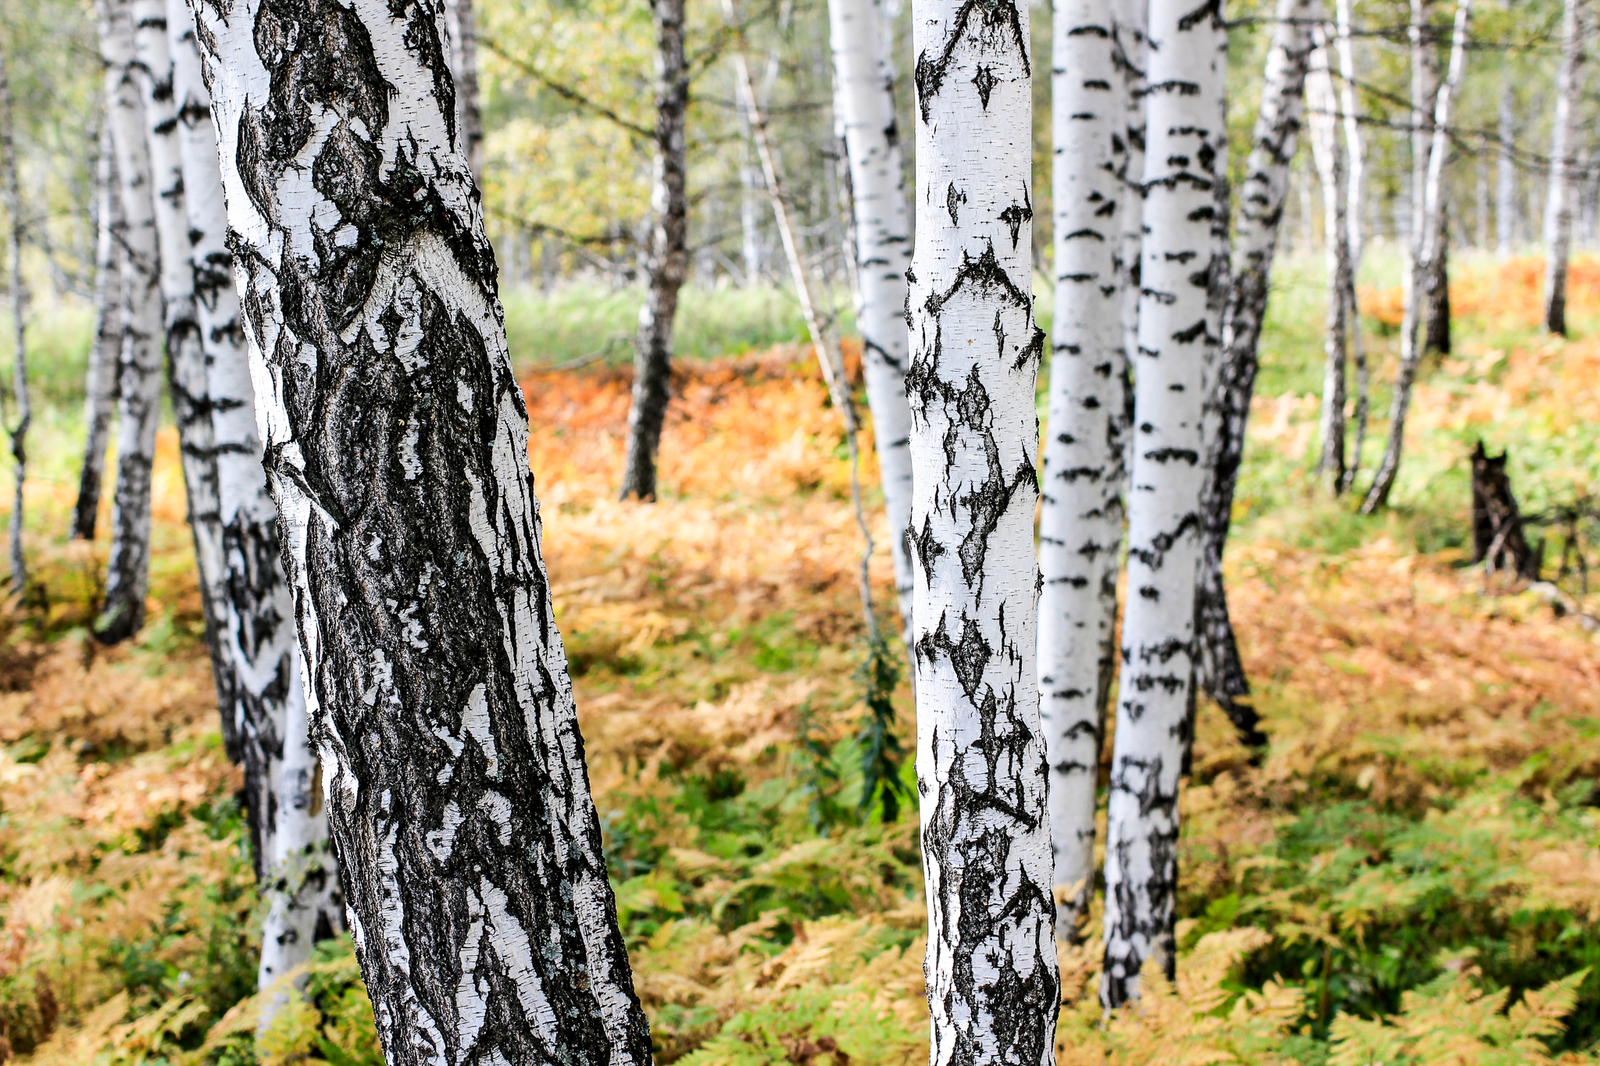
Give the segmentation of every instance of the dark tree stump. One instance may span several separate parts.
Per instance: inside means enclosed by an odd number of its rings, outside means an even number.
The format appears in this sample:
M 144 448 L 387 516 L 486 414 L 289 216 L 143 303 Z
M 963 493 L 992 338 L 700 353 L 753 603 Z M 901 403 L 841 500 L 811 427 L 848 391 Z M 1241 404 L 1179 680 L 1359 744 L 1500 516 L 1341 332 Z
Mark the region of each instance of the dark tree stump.
M 1507 450 L 1497 457 L 1489 457 L 1480 439 L 1472 455 L 1472 480 L 1474 563 L 1484 563 L 1489 571 L 1506 571 L 1531 580 L 1539 579 L 1540 555 L 1530 548 L 1523 531 L 1522 520 L 1506 470 Z

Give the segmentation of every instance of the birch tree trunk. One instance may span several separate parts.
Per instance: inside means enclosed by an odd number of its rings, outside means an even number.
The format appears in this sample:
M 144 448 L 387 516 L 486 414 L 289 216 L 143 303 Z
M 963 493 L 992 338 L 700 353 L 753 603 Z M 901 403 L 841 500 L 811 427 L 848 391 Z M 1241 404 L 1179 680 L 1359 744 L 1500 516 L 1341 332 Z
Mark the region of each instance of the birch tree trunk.
M 857 287 L 857 324 L 862 336 L 864 377 L 890 532 L 890 547 L 903 634 L 909 639 L 912 615 L 912 577 L 907 540 L 912 497 L 912 475 L 909 444 L 910 414 L 905 382 L 909 340 L 905 324 L 906 272 L 911 256 L 909 222 L 892 89 L 894 75 L 880 0 L 830 0 L 829 9 L 834 68 L 835 115 L 842 125 L 849 168 Z
M 912 0 L 916 101 L 916 240 L 908 297 L 912 360 L 906 383 L 912 417 L 910 448 L 916 488 L 911 517 L 920 812 L 930 928 L 926 966 L 933 1064 L 1050 1066 L 1058 1005 L 1045 745 L 1040 734 L 1036 618 L 1039 573 L 1033 543 L 1038 425 L 1033 398 L 1043 339 L 1033 320 L 1031 292 L 1031 75 L 1027 5 L 1001 0 L 987 6 L 948 0 Z
M 657 79 L 654 179 L 652 208 L 655 219 L 649 266 L 650 289 L 640 313 L 625 468 L 620 494 L 622 498 L 656 499 L 659 441 L 669 400 L 673 329 L 679 294 L 687 273 L 686 119 L 689 96 L 689 75 L 684 48 L 684 0 L 651 0 L 657 43 Z
M 1498 103 L 1498 136 L 1496 198 L 1495 210 L 1497 253 L 1502 256 L 1511 255 L 1515 241 L 1516 191 L 1516 177 L 1512 149 L 1515 143 L 1515 115 L 1513 91 L 1509 78 L 1503 76 Z
M 8 414 L 6 428 L 10 441 L 13 460 L 14 495 L 9 525 L 10 570 L 9 581 L 12 593 L 19 596 L 26 591 L 27 573 L 23 544 L 24 488 L 26 469 L 26 435 L 31 422 L 31 403 L 28 384 L 26 337 L 27 295 L 22 276 L 21 261 L 25 223 L 17 160 L 12 100 L 4 50 L 0 48 L 0 165 L 4 170 L 6 207 L 10 222 L 8 245 L 9 288 L 13 323 L 13 397 L 17 405 L 16 421 L 11 423 Z
M 1197 585 L 1197 683 L 1228 715 L 1243 743 L 1254 748 L 1266 742 L 1254 711 L 1227 606 L 1222 567 L 1254 383 L 1259 364 L 1258 347 L 1274 258 L 1302 119 L 1305 76 L 1312 46 L 1310 24 L 1321 7 L 1315 0 L 1278 0 L 1273 34 L 1264 71 L 1264 89 L 1238 200 L 1238 219 L 1233 242 L 1233 269 L 1223 315 L 1221 353 L 1212 391 L 1214 430 L 1207 435 L 1208 469 L 1201 509 L 1201 551 Z
M 113 131 L 122 214 L 122 287 L 123 321 L 118 370 L 118 471 L 111 518 L 112 532 L 103 609 L 93 628 L 94 637 L 105 644 L 120 642 L 137 632 L 143 622 L 148 579 L 152 463 L 160 408 L 162 319 L 159 255 L 149 153 L 133 48 L 132 3 L 128 0 L 99 0 L 101 49 L 106 68 L 108 112 Z
M 1053 13 L 1052 104 L 1055 301 L 1038 554 L 1043 581 L 1039 610 L 1038 672 L 1049 774 L 1057 939 L 1075 942 L 1093 890 L 1096 795 L 1103 707 L 1115 664 L 1114 630 L 1123 508 L 1126 355 L 1123 346 L 1120 206 L 1124 200 L 1119 150 L 1127 119 L 1113 48 L 1114 13 L 1110 0 L 1056 0 Z
M 210 450 L 195 457 L 214 493 L 211 512 L 195 518 L 197 544 L 203 535 L 216 554 L 215 631 L 211 641 L 231 683 L 220 711 L 237 759 L 244 763 L 254 859 L 262 896 L 268 901 L 258 978 L 262 989 L 310 957 L 312 944 L 344 928 L 343 898 L 331 851 L 317 755 L 310 741 L 300 652 L 294 634 L 292 593 L 281 566 L 275 509 L 267 489 L 243 324 L 226 237 L 226 213 L 209 97 L 205 87 L 192 15 L 183 0 L 167 0 L 168 27 L 201 359 L 201 377 L 190 386 L 202 388 L 205 401 L 200 416 L 210 437 Z
M 1423 350 L 1425 354 L 1449 354 L 1451 350 L 1451 317 L 1449 295 L 1449 254 L 1452 241 L 1451 214 L 1448 202 L 1440 204 L 1435 243 L 1435 253 L 1429 262 L 1424 300 L 1424 338 Z M 1441 195 L 1448 191 L 1441 187 Z
M 1419 332 L 1425 286 L 1434 257 L 1441 253 L 1442 223 L 1442 173 L 1448 150 L 1448 129 L 1452 100 L 1464 69 L 1471 0 L 1458 0 L 1452 33 L 1448 74 L 1438 90 L 1432 118 L 1425 179 L 1418 189 L 1424 204 L 1419 221 L 1423 237 L 1411 274 L 1413 281 L 1408 290 L 1401 334 L 1401 360 L 1391 407 L 1390 429 L 1383 459 L 1360 510 L 1369 515 L 1386 503 L 1397 476 L 1403 447 L 1405 423 L 1411 392 L 1422 355 Z
M 1116 733 L 1108 805 L 1103 1003 L 1112 1008 L 1137 995 L 1139 969 L 1151 957 L 1170 974 L 1174 966 L 1178 778 L 1184 753 L 1189 693 L 1194 674 L 1196 573 L 1201 550 L 1204 392 L 1207 364 L 1222 342 L 1223 304 L 1215 298 L 1217 272 L 1227 270 L 1226 217 L 1219 209 L 1218 186 L 1224 182 L 1226 33 L 1219 4 L 1195 10 L 1186 0 L 1151 0 L 1150 9 L 1141 293 L 1137 352 L 1132 357 L 1136 393 L 1129 509 L 1128 601 L 1124 616 Z
M 451 47 L 451 71 L 455 83 L 457 133 L 475 180 L 481 182 L 483 134 L 476 57 L 475 11 L 472 0 L 445 0 L 448 31 Z
M 307 698 L 358 956 L 388 1063 L 573 1063 L 582 1066 L 647 1066 L 650 1041 L 616 920 L 560 636 L 555 627 L 527 452 L 527 412 L 510 366 L 493 262 L 470 172 L 451 130 L 454 100 L 438 3 L 210 0 L 195 5 L 221 146 L 228 211 L 264 442 L 307 673 Z
M 1366 201 L 1365 159 L 1355 87 L 1359 78 L 1353 41 L 1353 0 L 1336 0 L 1337 50 L 1341 75 L 1339 90 L 1348 167 L 1346 196 L 1348 261 L 1344 299 L 1348 339 L 1355 367 L 1357 393 L 1353 415 L 1355 431 L 1347 459 L 1341 491 L 1347 491 L 1353 486 L 1360 467 L 1370 410 L 1370 381 L 1356 287 L 1364 246 L 1362 207 Z
M 1348 306 L 1345 295 L 1350 286 L 1350 264 L 1344 154 L 1339 138 L 1343 114 L 1332 80 L 1329 59 L 1330 43 L 1323 25 L 1313 27 L 1313 47 L 1306 89 L 1313 156 L 1323 194 L 1327 301 L 1324 338 L 1325 364 L 1321 419 L 1322 450 L 1318 468 L 1334 495 L 1341 493 L 1345 476 L 1346 332 Z
M 1546 268 L 1544 286 L 1544 327 L 1550 333 L 1566 336 L 1566 286 L 1572 227 L 1573 156 L 1575 147 L 1575 127 L 1581 87 L 1579 68 L 1583 61 L 1583 16 L 1580 0 L 1565 0 L 1562 23 L 1561 61 L 1558 69 L 1550 162 L 1549 185 L 1546 199 L 1543 237 L 1546 251 Z
M 1120 78 L 1119 95 L 1123 118 L 1112 146 L 1121 179 L 1118 216 L 1117 266 L 1121 292 L 1119 297 L 1124 368 L 1122 415 L 1119 426 L 1122 437 L 1122 480 L 1125 493 L 1132 439 L 1127 430 L 1132 421 L 1133 399 L 1130 358 L 1137 346 L 1144 191 L 1141 183 L 1144 167 L 1145 137 L 1145 68 L 1148 54 L 1147 31 L 1147 0 L 1113 0 L 1113 55 Z M 1098 712 L 1103 719 L 1107 707 L 1103 700 Z
M 96 328 L 89 347 L 85 386 L 85 448 L 70 533 L 72 539 L 94 540 L 105 469 L 105 462 L 116 399 L 117 366 L 122 337 L 121 263 L 123 258 L 121 243 L 122 218 L 111 123 L 109 114 L 102 132 L 96 176 L 97 188 L 97 217 L 95 301 Z

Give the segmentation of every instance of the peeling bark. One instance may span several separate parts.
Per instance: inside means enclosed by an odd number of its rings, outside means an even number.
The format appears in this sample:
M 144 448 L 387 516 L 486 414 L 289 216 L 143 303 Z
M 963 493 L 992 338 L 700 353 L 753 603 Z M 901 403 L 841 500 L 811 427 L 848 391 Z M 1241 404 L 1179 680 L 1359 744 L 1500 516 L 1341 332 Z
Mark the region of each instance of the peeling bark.
M 191 14 L 183 0 L 167 0 L 168 27 L 198 339 L 200 371 L 187 388 L 210 447 L 201 451 L 197 432 L 184 445 L 210 494 L 204 514 L 192 506 L 197 544 L 213 555 L 209 596 L 215 625 L 211 641 L 229 684 L 219 707 L 233 756 L 243 762 L 255 866 L 262 896 L 268 901 L 258 978 L 262 989 L 310 957 L 312 944 L 345 928 L 343 897 L 333 860 L 316 752 L 309 739 L 301 659 L 294 631 L 292 593 L 282 568 L 275 510 L 266 483 L 246 341 L 226 238 L 226 217 L 215 131 Z
M 925 966 L 933 1064 L 1047 1066 L 1052 1062 L 1058 996 L 1045 756 L 1037 684 L 1036 603 L 1039 575 L 1033 545 L 1038 429 L 1033 393 L 1044 338 L 1034 325 L 1031 294 L 1031 71 L 1028 54 L 1028 8 L 1011 0 L 913 0 L 916 99 L 916 242 L 908 296 L 912 360 L 906 383 L 912 417 L 910 448 L 916 488 L 911 517 L 920 813 L 930 928 Z
M 128 0 L 99 0 L 101 50 L 106 67 L 106 91 L 116 153 L 122 226 L 118 234 L 122 252 L 122 335 L 118 363 L 118 467 L 111 519 L 112 530 L 104 603 L 92 631 L 97 640 L 111 645 L 134 635 L 143 623 L 148 582 L 151 478 L 156 431 L 160 412 L 162 317 L 159 253 L 149 152 L 133 47 L 133 4 Z
M 904 385 L 909 352 L 905 321 L 906 269 L 910 262 L 911 246 L 903 167 L 892 94 L 894 73 L 880 0 L 830 0 L 829 10 L 834 67 L 835 112 L 843 128 L 849 170 L 857 286 L 857 324 L 862 336 L 864 377 L 890 531 L 890 546 L 903 633 L 910 639 L 912 608 L 912 578 L 907 539 L 912 495 L 912 478 L 909 443 L 910 410 Z
M 1223 319 L 1221 356 L 1212 390 L 1211 431 L 1206 434 L 1208 460 L 1202 509 L 1203 533 L 1197 596 L 1197 684 L 1228 715 L 1243 743 L 1253 748 L 1266 742 L 1253 709 L 1227 606 L 1222 567 L 1254 383 L 1259 364 L 1258 347 L 1289 182 L 1289 170 L 1302 124 L 1304 84 L 1311 47 L 1310 23 L 1317 9 L 1316 0 L 1279 0 L 1264 76 L 1264 90 L 1238 200 L 1238 222 L 1233 243 L 1233 267 Z
M 1075 942 L 1093 890 L 1096 795 L 1104 706 L 1115 666 L 1114 630 L 1122 530 L 1127 359 L 1123 346 L 1121 242 L 1124 175 L 1119 173 L 1126 123 L 1122 77 L 1114 55 L 1114 12 L 1110 0 L 1057 0 L 1054 11 L 1052 93 L 1055 302 L 1039 540 L 1043 585 L 1040 598 L 1038 668 L 1049 769 L 1057 939 Z
M 685 0 L 651 0 L 657 43 L 657 81 L 654 174 L 652 209 L 655 218 L 648 271 L 650 283 L 647 298 L 640 311 L 634 377 L 628 423 L 629 435 L 620 497 L 652 500 L 656 498 L 659 442 L 669 399 L 674 320 L 680 291 L 688 273 L 686 121 L 689 99 L 689 74 L 684 48 Z
M 1572 201 L 1577 112 L 1582 85 L 1579 70 L 1584 60 L 1583 39 L 1585 29 L 1581 0 L 1564 0 L 1562 25 L 1561 59 L 1557 75 L 1555 112 L 1553 117 L 1549 180 L 1544 219 L 1544 241 L 1546 252 L 1543 319 L 1545 329 L 1552 334 L 1566 335 L 1566 285 L 1572 233 Z
M 1137 996 L 1139 967 L 1152 958 L 1170 974 L 1174 968 L 1179 775 L 1186 745 L 1190 688 L 1194 677 L 1197 566 L 1200 561 L 1205 443 L 1203 428 L 1207 367 L 1222 343 L 1224 278 L 1227 267 L 1227 221 L 1218 192 L 1225 181 L 1225 118 L 1226 32 L 1219 3 L 1196 8 L 1186 0 L 1152 0 L 1149 13 L 1143 229 L 1138 349 L 1134 354 L 1135 398 L 1129 514 L 1128 597 L 1123 626 L 1116 732 L 1110 783 L 1106 850 L 1105 965 L 1100 996 L 1109 1008 Z
M 108 115 L 101 139 L 97 171 L 97 220 L 95 302 L 96 327 L 89 349 L 85 385 L 85 448 L 70 532 L 71 539 L 94 540 L 104 476 L 106 455 L 116 400 L 117 367 L 122 337 L 121 265 L 122 255 L 118 232 L 122 228 L 121 208 L 110 119 Z
M 199 35 L 221 143 L 228 213 L 266 454 L 306 666 L 308 706 L 359 959 L 388 1063 L 571 1063 L 583 1066 L 646 1066 L 650 1039 L 617 925 L 566 664 L 539 548 L 539 516 L 527 463 L 527 411 L 511 371 L 491 249 L 459 142 L 441 6 L 427 0 L 196 0 Z

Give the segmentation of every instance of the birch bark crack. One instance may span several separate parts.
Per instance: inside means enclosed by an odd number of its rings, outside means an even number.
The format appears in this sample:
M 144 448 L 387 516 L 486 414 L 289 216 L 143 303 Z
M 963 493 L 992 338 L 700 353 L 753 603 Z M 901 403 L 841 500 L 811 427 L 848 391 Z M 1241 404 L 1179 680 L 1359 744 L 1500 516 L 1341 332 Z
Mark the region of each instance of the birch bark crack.
M 1110 0 L 1057 0 L 1053 13 L 1052 94 L 1055 301 L 1039 539 L 1042 586 L 1039 613 L 1038 673 L 1049 768 L 1057 939 L 1076 941 L 1093 890 L 1096 793 L 1104 710 L 1117 659 L 1114 636 L 1124 504 L 1127 358 L 1123 343 L 1123 274 L 1121 257 L 1125 107 L 1113 49 L 1114 14 Z
M 1143 228 L 1138 350 L 1134 355 L 1135 402 L 1129 506 L 1128 601 L 1124 616 L 1115 744 L 1111 769 L 1106 850 L 1105 964 L 1100 995 L 1109 1008 L 1137 995 L 1140 966 L 1150 958 L 1171 975 L 1174 965 L 1179 775 L 1186 745 L 1190 688 L 1194 677 L 1195 581 L 1201 546 L 1206 367 L 1222 343 L 1221 271 L 1226 271 L 1226 217 L 1219 193 L 1226 179 L 1224 103 L 1226 36 L 1219 2 L 1196 9 L 1188 0 L 1152 0 L 1149 9 Z
M 925 967 L 933 1064 L 1051 1064 L 1058 997 L 1045 753 L 1040 729 L 1036 663 L 1038 569 L 1033 545 L 1038 427 L 1033 395 L 1043 338 L 1034 325 L 1031 296 L 1031 97 L 1027 6 L 1009 1 L 913 0 L 916 99 L 916 246 L 908 279 L 912 361 L 906 382 L 912 416 L 910 450 L 916 488 L 911 516 L 920 814 L 930 929 Z
M 308 680 L 307 697 L 358 955 L 388 1063 L 647 1065 L 649 1038 L 615 917 L 562 644 L 554 622 L 527 449 L 526 406 L 511 371 L 493 260 L 466 159 L 460 154 L 442 8 L 428 0 L 196 0 L 200 40 L 219 130 L 228 212 L 269 474 L 278 509 Z

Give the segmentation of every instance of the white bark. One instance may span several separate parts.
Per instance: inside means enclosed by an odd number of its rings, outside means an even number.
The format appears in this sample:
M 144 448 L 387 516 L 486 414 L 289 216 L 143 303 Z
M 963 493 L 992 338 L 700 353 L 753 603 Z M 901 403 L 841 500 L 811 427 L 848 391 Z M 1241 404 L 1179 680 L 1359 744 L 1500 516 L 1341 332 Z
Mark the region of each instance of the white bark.
M 565 1062 L 575 1066 L 645 1066 L 651 1047 L 615 916 L 562 643 L 555 627 L 527 453 L 527 413 L 510 365 L 492 258 L 467 162 L 456 148 L 442 14 L 438 2 L 395 7 L 385 0 L 195 0 L 220 150 L 258 412 L 306 667 L 307 699 L 358 957 L 390 1065 Z
M 1578 73 L 1583 61 L 1584 19 L 1581 0 L 1565 0 L 1562 24 L 1561 59 L 1557 75 L 1555 112 L 1553 118 L 1548 191 L 1546 196 L 1543 238 L 1546 252 L 1546 268 L 1544 286 L 1544 328 L 1554 334 L 1566 335 L 1566 285 L 1572 233 L 1572 202 L 1577 113 L 1582 84 Z
M 890 530 L 890 546 L 903 631 L 911 629 L 912 574 L 906 538 L 910 518 L 912 483 L 909 443 L 910 411 L 905 392 L 908 340 L 905 324 L 906 272 L 911 256 L 908 212 L 892 92 L 893 74 L 888 43 L 882 39 L 885 24 L 880 0 L 830 0 L 829 8 L 834 67 L 835 114 L 843 129 L 850 174 L 857 284 L 857 325 L 862 337 L 864 376 Z
M 1125 134 L 1124 81 L 1113 52 L 1113 8 L 1109 0 L 1056 0 L 1053 16 L 1052 108 L 1055 301 L 1040 526 L 1039 684 L 1049 769 L 1057 939 L 1076 940 L 1093 888 L 1096 791 L 1103 710 L 1115 664 L 1114 629 L 1123 508 L 1126 355 L 1123 346 L 1120 206 L 1125 199 L 1117 145 Z
M 121 227 L 121 210 L 111 126 L 109 116 L 102 131 L 97 171 L 97 220 L 95 302 L 96 326 L 88 354 L 85 388 L 85 447 L 70 535 L 75 539 L 93 540 L 104 479 L 105 461 L 115 407 L 117 367 L 122 337 L 121 265 L 122 255 L 118 234 Z
M 148 580 L 151 475 L 160 404 L 160 362 L 163 325 L 160 286 L 160 260 L 146 128 L 133 51 L 132 4 L 127 0 L 99 0 L 101 50 L 106 69 L 108 115 L 113 131 L 122 215 L 121 221 L 123 330 L 118 369 L 118 470 L 111 521 L 112 533 L 103 611 L 93 627 L 96 638 L 112 644 L 135 634 L 143 621 Z
M 1327 282 L 1327 297 L 1324 338 L 1325 366 L 1320 424 L 1322 448 L 1318 469 L 1336 495 L 1345 483 L 1346 334 L 1350 308 L 1346 303 L 1350 266 L 1344 151 L 1339 137 L 1343 114 L 1330 72 L 1330 36 L 1320 24 L 1313 31 L 1315 40 L 1306 87 L 1313 159 L 1323 194 L 1324 248 Z
M 1112 1007 L 1137 994 L 1139 967 L 1151 957 L 1170 972 L 1175 961 L 1177 798 L 1194 664 L 1195 588 L 1200 549 L 1204 387 L 1223 334 L 1218 270 L 1226 270 L 1226 221 L 1219 210 L 1218 185 L 1225 181 L 1225 33 L 1218 4 L 1198 9 L 1186 0 L 1152 0 L 1149 15 L 1143 229 L 1138 344 L 1133 360 L 1136 385 L 1129 512 L 1128 601 L 1124 619 L 1115 747 L 1111 774 L 1106 853 L 1105 966 L 1101 999 Z
M 930 929 L 925 970 L 931 1018 L 931 1063 L 1049 1065 L 1052 1061 L 1058 995 L 1045 753 L 1038 714 L 1036 601 L 1039 576 L 1033 544 L 1038 430 L 1034 392 L 1043 339 L 1033 322 L 1031 293 L 1031 83 L 1027 5 L 1006 1 L 912 0 L 916 101 L 916 244 L 909 284 L 912 361 L 906 384 L 912 413 L 914 616 L 920 810 Z
M 1410 277 L 1401 332 L 1401 360 L 1391 406 L 1390 431 L 1382 461 L 1360 510 L 1371 514 L 1386 503 L 1397 476 L 1403 448 L 1405 424 L 1413 384 L 1422 354 L 1420 330 L 1427 280 L 1434 270 L 1435 259 L 1442 253 L 1443 233 L 1442 174 L 1449 147 L 1448 134 L 1452 103 L 1464 69 L 1472 0 L 1458 0 L 1451 40 L 1451 52 L 1447 76 L 1437 91 L 1426 151 L 1426 170 L 1419 188 L 1423 208 L 1418 218 L 1422 237 L 1410 268 Z
M 1345 199 L 1347 226 L 1348 266 L 1344 296 L 1346 327 L 1357 380 L 1357 394 L 1353 417 L 1355 432 L 1348 454 L 1340 490 L 1347 491 L 1352 487 L 1359 471 L 1369 415 L 1370 397 L 1369 376 L 1356 288 L 1364 246 L 1362 207 L 1366 201 L 1366 174 L 1364 148 L 1360 129 L 1356 95 L 1357 69 L 1352 34 L 1353 0 L 1335 0 L 1337 52 L 1340 72 L 1339 100 L 1344 128 L 1347 187 Z
M 191 15 L 184 0 L 168 0 L 168 26 L 200 348 L 204 402 L 201 416 L 211 449 L 194 457 L 214 491 L 212 514 L 196 518 L 196 536 L 216 552 L 216 630 L 213 641 L 232 682 L 221 713 L 241 745 L 260 890 L 268 902 L 258 977 L 262 989 L 309 958 L 313 943 L 344 928 L 343 900 L 333 860 L 316 750 L 310 742 L 300 655 L 294 632 L 292 592 L 282 570 L 274 506 L 267 487 L 245 336 L 226 238 L 226 214 L 214 127 Z

